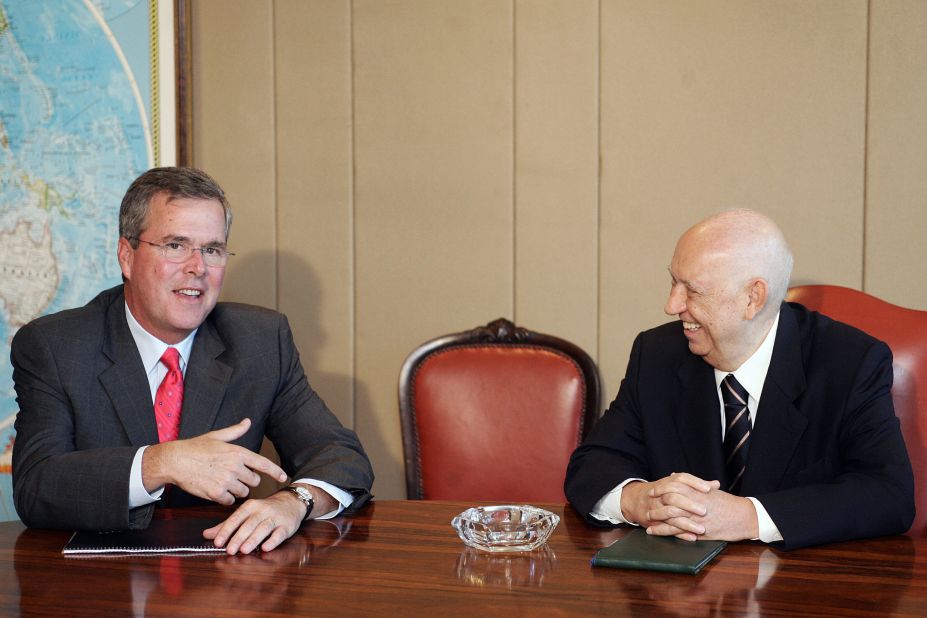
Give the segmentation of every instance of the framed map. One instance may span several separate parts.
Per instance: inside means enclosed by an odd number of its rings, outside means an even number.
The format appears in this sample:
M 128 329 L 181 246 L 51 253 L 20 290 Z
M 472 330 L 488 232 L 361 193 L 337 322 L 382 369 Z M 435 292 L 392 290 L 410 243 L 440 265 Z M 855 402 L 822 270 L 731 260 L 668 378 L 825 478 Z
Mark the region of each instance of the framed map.
M 119 204 L 132 179 L 150 167 L 185 163 L 189 157 L 189 127 L 187 2 L 175 0 L 0 0 L 0 521 L 17 518 L 12 502 L 11 457 L 17 408 L 8 345 L 19 328 L 36 317 L 87 303 L 100 291 L 118 283 L 121 278 L 116 256 Z

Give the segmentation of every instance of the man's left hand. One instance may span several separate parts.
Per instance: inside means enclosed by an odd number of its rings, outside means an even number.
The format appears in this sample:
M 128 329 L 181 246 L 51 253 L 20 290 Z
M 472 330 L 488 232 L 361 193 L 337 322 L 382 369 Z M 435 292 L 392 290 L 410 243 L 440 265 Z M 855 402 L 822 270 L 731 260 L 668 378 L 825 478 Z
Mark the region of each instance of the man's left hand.
M 297 531 L 306 515 L 305 506 L 294 496 L 288 492 L 279 491 L 265 499 L 248 499 L 223 522 L 202 532 L 205 538 L 213 540 L 216 547 L 224 547 L 228 555 L 248 554 L 258 548 L 266 552 L 273 550 Z M 313 494 L 316 504 L 313 513 L 324 514 L 335 509 L 335 501 L 329 494 L 315 487 L 307 487 Z
M 713 489 L 708 492 L 705 507 L 705 515 L 700 516 L 689 513 L 682 517 L 669 517 L 661 522 L 648 526 L 648 533 L 659 536 L 676 536 L 682 539 L 692 541 L 699 539 L 737 541 L 757 538 L 759 534 L 757 514 L 752 502 L 747 498 L 734 495 L 718 489 Z M 691 526 L 683 526 L 682 518 L 687 519 L 702 527 L 706 532 L 697 536 L 688 530 Z M 652 496 L 663 500 L 666 505 L 674 499 L 670 493 L 662 496 Z

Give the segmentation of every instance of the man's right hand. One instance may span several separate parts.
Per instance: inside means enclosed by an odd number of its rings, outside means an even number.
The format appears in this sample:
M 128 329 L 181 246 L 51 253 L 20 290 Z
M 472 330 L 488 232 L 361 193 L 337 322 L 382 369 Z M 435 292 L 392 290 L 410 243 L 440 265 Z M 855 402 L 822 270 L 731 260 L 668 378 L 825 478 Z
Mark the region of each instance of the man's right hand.
M 177 486 L 193 495 L 225 505 L 232 505 L 236 498 L 248 497 L 252 487 L 258 487 L 262 473 L 280 482 L 287 481 L 287 475 L 277 464 L 255 452 L 230 443 L 245 434 L 252 424 L 248 418 L 234 425 L 209 432 L 195 438 L 166 442 L 150 446 L 144 452 L 142 463 L 142 479 L 146 490 L 150 493 L 169 483 Z
M 630 482 L 623 488 L 621 498 L 621 512 L 627 520 L 647 528 L 667 523 L 678 528 L 678 537 L 692 540 L 706 532 L 704 526 L 693 520 L 706 516 L 710 491 L 720 487 L 719 481 L 706 481 L 687 473 L 674 473 L 668 476 L 653 482 Z

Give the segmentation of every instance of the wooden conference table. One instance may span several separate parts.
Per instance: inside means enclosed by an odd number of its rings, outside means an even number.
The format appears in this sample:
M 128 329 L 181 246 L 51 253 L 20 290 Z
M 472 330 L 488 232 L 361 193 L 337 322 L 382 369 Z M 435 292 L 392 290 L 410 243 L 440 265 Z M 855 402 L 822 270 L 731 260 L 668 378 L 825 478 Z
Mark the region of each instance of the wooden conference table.
M 60 552 L 70 533 L 62 531 L 26 530 L 19 522 L 0 523 L 0 616 L 30 615 L 313 616 L 362 615 L 631 615 L 654 616 L 780 615 L 815 616 L 927 616 L 927 538 L 890 537 L 783 552 L 755 543 L 732 544 L 698 576 L 590 567 L 593 551 L 626 533 L 622 530 L 600 530 L 587 525 L 563 505 L 539 505 L 565 516 L 545 548 L 526 554 L 488 554 L 464 546 L 448 522 L 470 504 L 460 502 L 376 501 L 355 517 L 308 523 L 284 546 L 264 555 L 230 557 L 223 555 L 64 558 Z M 173 517 L 222 515 L 222 509 L 174 510 Z

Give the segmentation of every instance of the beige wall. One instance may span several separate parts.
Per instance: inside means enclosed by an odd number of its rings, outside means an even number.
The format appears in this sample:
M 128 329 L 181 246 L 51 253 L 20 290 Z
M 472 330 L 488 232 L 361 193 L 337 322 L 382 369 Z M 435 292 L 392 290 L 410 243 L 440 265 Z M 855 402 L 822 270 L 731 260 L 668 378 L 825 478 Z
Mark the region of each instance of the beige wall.
M 395 384 L 400 366 L 410 349 L 429 338 L 506 316 L 525 326 L 573 339 L 599 360 L 608 400 L 615 394 L 634 334 L 661 321 L 669 258 L 677 235 L 702 216 L 730 205 L 756 207 L 780 221 L 796 252 L 795 283 L 828 282 L 864 289 L 900 304 L 927 310 L 927 267 L 920 255 L 927 231 L 927 4 L 918 0 L 805 2 L 558 0 L 197 0 L 193 2 L 194 162 L 216 176 L 230 194 L 236 212 L 231 244 L 238 254 L 228 274 L 224 297 L 278 308 L 289 315 L 311 381 L 345 423 L 358 431 L 374 462 L 379 498 L 405 497 Z

